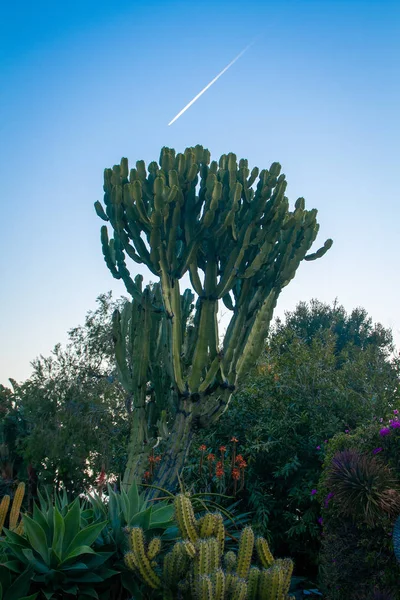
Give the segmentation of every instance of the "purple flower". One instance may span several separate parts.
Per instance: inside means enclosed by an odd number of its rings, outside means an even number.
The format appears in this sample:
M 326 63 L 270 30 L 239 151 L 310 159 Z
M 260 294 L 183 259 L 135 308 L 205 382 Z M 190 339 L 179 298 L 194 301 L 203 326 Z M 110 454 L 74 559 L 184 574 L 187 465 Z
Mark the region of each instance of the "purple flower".
M 390 428 L 386 427 L 385 427 L 381 429 L 379 433 L 382 436 L 380 437 L 384 437 L 390 434 Z
M 318 445 L 316 448 L 317 450 L 321 450 L 321 446 Z
M 397 414 L 395 415 L 399 414 L 399 410 L 398 409 L 394 409 L 393 412 L 393 414 Z
M 377 447 L 379 448 L 375 448 L 373 451 L 374 456 L 375 455 L 382 451 L 383 449 L 381 447 Z
M 324 441 L 325 444 L 328 443 L 328 440 L 327 439 L 325 440 Z
M 381 418 L 379 419 L 380 423 L 383 423 L 383 418 Z
M 325 504 L 325 508 L 327 508 L 330 500 L 333 498 L 334 494 L 333 492 L 329 492 L 325 499 L 324 504 Z
M 394 429 L 399 429 L 400 427 L 400 421 L 394 421 L 391 423 L 391 427 Z
M 350 432 L 349 431 L 347 428 L 345 431 L 346 434 Z
M 319 517 L 317 520 L 317 521 L 321 526 L 323 523 L 323 517 Z
M 317 494 L 317 490 L 316 489 L 312 489 L 311 491 L 311 495 L 313 495 Z

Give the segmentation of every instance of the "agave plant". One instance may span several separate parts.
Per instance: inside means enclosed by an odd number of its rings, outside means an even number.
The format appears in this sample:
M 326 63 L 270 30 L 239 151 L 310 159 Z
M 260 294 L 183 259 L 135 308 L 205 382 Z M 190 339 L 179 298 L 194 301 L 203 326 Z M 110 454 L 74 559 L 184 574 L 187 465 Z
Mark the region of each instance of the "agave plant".
M 127 492 L 123 489 L 119 492 L 113 490 L 111 486 L 107 486 L 108 496 L 101 496 L 95 492 L 89 495 L 89 501 L 91 505 L 91 517 L 94 523 L 106 521 L 106 525 L 100 535 L 100 540 L 103 546 L 115 554 L 115 566 L 120 574 L 120 581 L 123 587 L 135 597 L 139 594 L 137 585 L 125 565 L 123 558 L 128 547 L 126 532 L 127 528 L 140 527 L 151 535 L 163 535 L 167 529 L 173 525 L 174 508 L 172 503 L 166 500 L 155 502 L 146 500 L 144 494 L 139 492 L 137 484 L 133 482 Z
M 328 471 L 327 484 L 334 495 L 336 508 L 343 514 L 353 517 L 363 514 L 366 524 L 373 526 L 382 514 L 394 515 L 400 511 L 400 487 L 399 483 L 388 466 L 383 463 L 378 457 L 371 457 L 361 454 L 355 450 L 346 450 L 336 454 Z
M 67 594 L 84 599 L 98 597 L 95 587 L 119 572 L 107 568 L 105 564 L 114 552 L 97 552 L 92 547 L 105 527 L 106 521 L 88 525 L 78 497 L 69 506 L 59 497 L 55 503 L 47 502 L 42 498 L 40 509 L 35 503 L 32 517 L 23 514 L 24 533 L 20 534 L 4 528 L 5 537 L 0 541 L 1 549 L 8 560 L 3 560 L 2 567 L 13 573 L 26 573 L 28 566 L 32 571 L 29 578 L 31 583 L 30 591 L 40 590 L 46 599 L 60 598 Z M 11 596 L 15 599 L 20 596 Z

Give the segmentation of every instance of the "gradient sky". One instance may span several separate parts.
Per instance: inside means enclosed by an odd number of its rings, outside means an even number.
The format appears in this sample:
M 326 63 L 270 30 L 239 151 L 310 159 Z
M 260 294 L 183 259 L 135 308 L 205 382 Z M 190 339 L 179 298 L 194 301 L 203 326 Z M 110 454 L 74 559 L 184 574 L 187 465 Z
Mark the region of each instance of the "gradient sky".
M 0 383 L 7 384 L 8 376 L 21 381 L 30 374 L 30 361 L 66 339 L 67 329 L 80 324 L 100 293 L 112 289 L 116 297 L 126 292 L 122 284 L 112 278 L 103 261 L 99 238 L 101 222 L 94 212 L 93 201 L 102 198 L 102 170 L 126 156 L 133 162 L 138 159 L 157 160 L 163 144 L 181 150 L 198 142 L 209 148 L 214 158 L 231 151 L 249 159 L 251 166 L 268 167 L 275 159 L 281 163 L 288 180 L 287 194 L 292 204 L 298 196 L 306 197 L 306 208 L 318 207 L 321 227 L 315 250 L 328 237 L 334 238 L 334 247 L 318 262 L 302 263 L 296 277 L 282 293 L 277 314 L 313 297 L 330 302 L 337 298 L 348 310 L 363 305 L 374 320 L 392 328 L 396 339 L 400 343 L 399 205 L 400 2 L 383 1 L 214 1 L 188 2 L 156 1 L 106 2 L 89 0 L 53 2 L 37 1 L 5 3 L 0 23 L 0 197 L 1 217 L 0 258 Z M 257 35 L 261 38 L 170 128 L 166 124 Z

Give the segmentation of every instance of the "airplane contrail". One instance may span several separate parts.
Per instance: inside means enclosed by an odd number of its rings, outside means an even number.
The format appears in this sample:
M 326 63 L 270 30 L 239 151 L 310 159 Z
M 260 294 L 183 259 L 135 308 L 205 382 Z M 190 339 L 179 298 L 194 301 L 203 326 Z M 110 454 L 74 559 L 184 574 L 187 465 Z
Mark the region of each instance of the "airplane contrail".
M 191 106 L 212 86 L 232 65 L 255 43 L 258 38 L 257 38 L 243 49 L 223 70 L 210 82 L 180 111 L 168 124 L 168 126 L 172 125 L 181 115 L 185 113 L 187 109 Z

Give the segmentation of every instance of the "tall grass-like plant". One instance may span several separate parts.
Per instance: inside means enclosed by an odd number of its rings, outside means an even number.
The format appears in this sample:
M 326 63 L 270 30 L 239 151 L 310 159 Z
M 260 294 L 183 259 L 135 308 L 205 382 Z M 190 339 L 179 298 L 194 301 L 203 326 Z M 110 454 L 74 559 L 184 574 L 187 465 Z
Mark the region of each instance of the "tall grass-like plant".
M 345 450 L 336 454 L 329 469 L 327 479 L 327 485 L 333 494 L 338 511 L 345 515 L 358 517 L 362 514 L 367 525 L 373 526 L 383 513 L 394 515 L 400 511 L 400 485 L 390 468 L 382 462 L 379 458 L 362 454 L 355 450 Z

